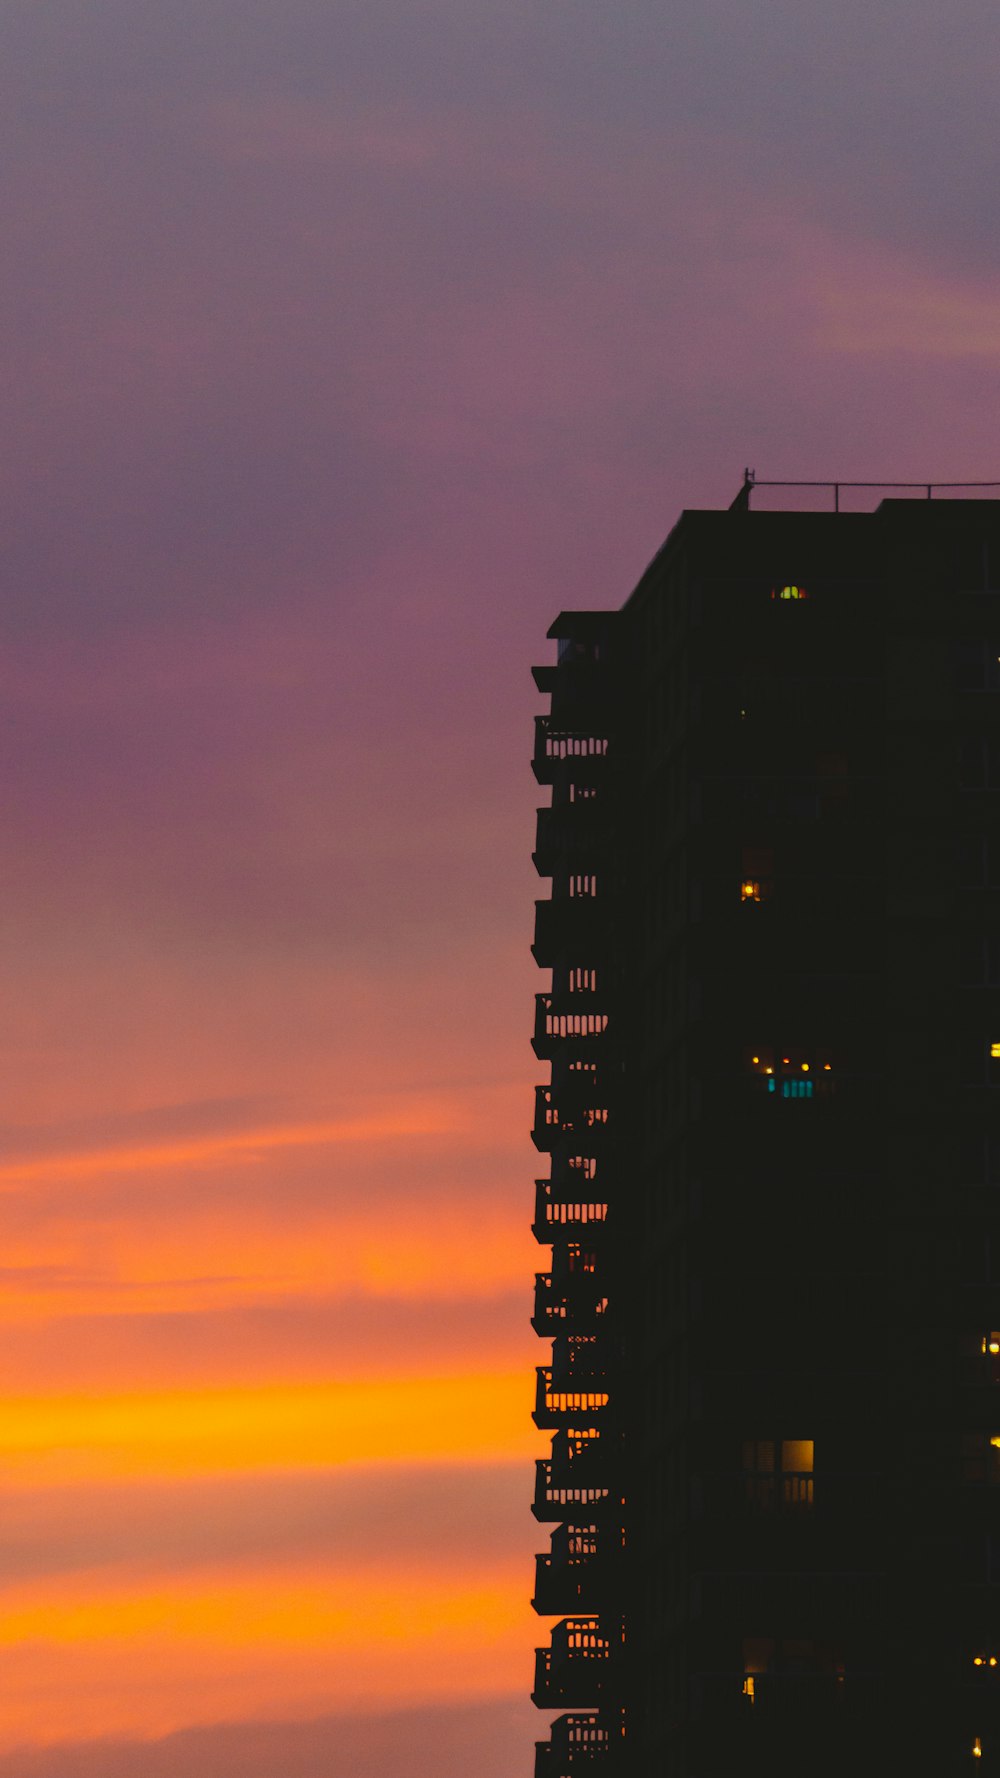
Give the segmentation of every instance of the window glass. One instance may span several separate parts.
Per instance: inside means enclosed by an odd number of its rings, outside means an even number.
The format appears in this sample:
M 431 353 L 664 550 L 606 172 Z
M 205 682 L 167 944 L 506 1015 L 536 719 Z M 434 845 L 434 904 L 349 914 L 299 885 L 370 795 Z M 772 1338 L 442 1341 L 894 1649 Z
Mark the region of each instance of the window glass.
M 803 1473 L 813 1473 L 814 1440 L 784 1440 L 781 1447 L 781 1470 Z

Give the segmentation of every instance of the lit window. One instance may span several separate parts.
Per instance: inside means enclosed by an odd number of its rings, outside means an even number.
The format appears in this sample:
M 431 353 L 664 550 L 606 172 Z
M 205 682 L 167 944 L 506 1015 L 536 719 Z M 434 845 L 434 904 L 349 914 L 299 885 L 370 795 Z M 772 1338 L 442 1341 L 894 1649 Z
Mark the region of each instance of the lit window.
M 780 1096 L 785 1099 L 812 1099 L 814 1095 L 814 1083 L 810 1080 L 792 1079 L 778 1081 L 771 1079 L 768 1084 L 768 1092 L 778 1094 L 780 1084 Z
M 744 1680 L 742 1690 L 744 1695 L 752 1706 L 754 1702 L 755 1690 L 755 1676 L 749 1673 Z
M 814 1441 L 810 1439 L 775 1440 L 765 1439 L 751 1439 L 743 1442 L 743 1466 L 748 1504 L 765 1511 L 780 1507 L 812 1506 L 813 1499 Z
M 785 585 L 779 588 L 773 588 L 771 592 L 771 599 L 782 602 L 803 601 L 808 598 L 807 590 L 803 587 L 795 585 Z
M 973 1740 L 972 1752 L 973 1758 L 982 1758 L 982 1752 L 981 1737 L 977 1736 Z
M 745 846 L 742 852 L 740 883 L 740 898 L 743 903 L 758 903 L 769 900 L 773 870 L 773 854 L 770 849 L 756 846 Z
M 776 1099 L 793 1100 L 810 1100 L 816 1097 L 828 1097 L 833 1093 L 832 1063 L 816 1057 L 815 1052 L 804 1054 L 793 1050 L 777 1053 L 769 1047 L 763 1047 L 746 1055 L 746 1061 L 752 1073 L 761 1077 L 761 1091 Z
M 982 1336 L 981 1349 L 983 1355 L 1000 1356 L 1000 1331 L 992 1331 Z

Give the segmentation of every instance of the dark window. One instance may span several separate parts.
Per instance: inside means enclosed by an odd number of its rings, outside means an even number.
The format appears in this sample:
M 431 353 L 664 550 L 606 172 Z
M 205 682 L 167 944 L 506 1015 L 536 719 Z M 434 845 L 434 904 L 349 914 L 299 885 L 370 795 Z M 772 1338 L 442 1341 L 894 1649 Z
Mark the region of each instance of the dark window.
M 964 1435 L 962 1441 L 962 1475 L 965 1482 L 994 1485 L 1000 1482 L 1000 1433 L 977 1432 Z
M 982 1130 L 971 1130 L 966 1128 L 960 1132 L 960 1166 L 962 1183 L 970 1185 L 1000 1185 L 1000 1135 Z
M 958 643 L 956 663 L 956 683 L 959 690 L 984 691 L 1000 691 L 1000 643 L 994 640 L 979 639 L 975 641 L 966 641 Z
M 960 1078 L 963 1084 L 971 1086 L 1000 1086 L 1000 1032 L 995 1039 L 991 1034 L 968 1034 L 961 1044 L 959 1056 Z
M 968 734 L 961 743 L 959 763 L 959 782 L 963 789 L 989 789 L 1000 788 L 1000 736 L 980 734 Z
M 1000 981 L 1000 938 L 994 934 L 973 934 L 959 938 L 959 981 L 971 985 L 997 985 Z
M 960 886 L 969 888 L 1000 887 L 1000 844 L 997 839 L 986 833 L 980 832 L 958 836 L 957 873 Z

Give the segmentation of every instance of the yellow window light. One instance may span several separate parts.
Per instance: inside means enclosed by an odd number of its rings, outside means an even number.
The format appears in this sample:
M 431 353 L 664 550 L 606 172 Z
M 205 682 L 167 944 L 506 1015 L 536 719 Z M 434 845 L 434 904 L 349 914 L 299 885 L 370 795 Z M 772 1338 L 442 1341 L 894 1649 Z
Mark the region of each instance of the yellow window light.
M 831 1071 L 832 1065 L 828 1063 L 824 1065 L 824 1071 Z
M 972 1754 L 974 1758 L 982 1758 L 982 1746 L 980 1736 L 975 1736 L 972 1748 Z
M 1000 1336 L 995 1334 L 991 1334 L 988 1344 L 988 1350 L 991 1355 L 995 1355 L 1000 1354 Z
M 982 1667 L 984 1664 L 984 1658 L 978 1655 L 973 1658 L 973 1664 L 978 1667 Z
M 989 1666 L 994 1669 L 998 1664 L 996 1655 L 989 1658 Z
M 993 1435 L 990 1439 L 990 1446 L 996 1448 L 1000 1448 L 1000 1435 Z
M 803 1062 L 801 1065 L 802 1071 L 807 1072 L 809 1071 L 810 1066 L 808 1062 Z
M 753 1705 L 755 1693 L 755 1683 L 753 1675 L 749 1675 L 744 1679 L 743 1686 L 743 1694 Z
M 991 1058 L 1000 1059 L 1000 1042 L 992 1042 L 990 1046 L 990 1052 Z
M 741 902 L 754 902 L 759 903 L 761 899 L 760 881 L 751 879 L 743 879 L 740 884 Z

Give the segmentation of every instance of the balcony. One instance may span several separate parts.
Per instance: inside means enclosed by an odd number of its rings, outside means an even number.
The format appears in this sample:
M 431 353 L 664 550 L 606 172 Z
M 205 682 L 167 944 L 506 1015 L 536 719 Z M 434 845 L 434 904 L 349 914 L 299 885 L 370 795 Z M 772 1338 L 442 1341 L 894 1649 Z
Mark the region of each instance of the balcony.
M 610 1393 L 605 1389 L 581 1387 L 561 1387 L 554 1378 L 552 1367 L 536 1367 L 536 1400 L 533 1418 L 536 1425 L 542 1429 L 580 1428 L 601 1424 L 608 1416 Z
M 589 726 L 569 727 L 559 723 L 550 715 L 535 716 L 535 742 L 532 764 L 535 777 L 540 784 L 567 782 L 594 785 L 603 779 L 608 746 L 608 735 L 591 732 Z
M 599 796 L 567 805 L 538 808 L 537 813 L 536 838 L 533 861 L 539 876 L 552 876 L 561 866 L 584 870 L 599 867 L 606 858 L 610 832 L 607 809 Z
M 623 1734 L 623 1726 L 620 1718 L 597 1712 L 572 1712 L 552 1721 L 549 1741 L 536 1743 L 535 1778 L 574 1778 L 578 1772 L 597 1770 L 608 1778 L 615 1778 Z
M 606 1046 L 608 1014 L 598 1008 L 596 994 L 557 996 L 540 992 L 535 997 L 535 1024 L 532 1046 L 538 1058 L 550 1058 L 555 1054 L 584 1058 L 597 1058 Z
M 583 1520 L 590 1522 L 607 1513 L 612 1504 L 617 1505 L 620 1499 L 604 1482 L 588 1480 L 588 1474 L 594 1474 L 595 1466 L 592 1458 L 588 1473 L 586 1458 L 580 1458 L 578 1471 L 572 1472 L 553 1459 L 536 1460 L 535 1494 L 532 1506 L 533 1515 L 541 1523 L 575 1523 Z M 607 1471 L 608 1458 L 596 1464 L 597 1472 Z M 571 1481 L 564 1479 L 571 1473 L 573 1477 Z
M 586 1085 L 582 1082 L 571 1087 L 565 1084 L 558 1088 L 542 1085 L 535 1088 L 535 1117 L 531 1140 L 541 1152 L 550 1152 L 559 1144 L 570 1141 L 588 1153 L 596 1153 L 604 1144 L 609 1116 L 608 1105 L 588 1100 Z
M 553 1628 L 550 1648 L 536 1649 L 535 1678 L 532 1700 L 539 1708 L 558 1708 L 562 1706 L 585 1706 L 600 1702 L 613 1695 L 619 1679 L 617 1654 L 620 1641 L 616 1644 L 597 1616 L 567 1618 Z
M 609 1369 L 609 1341 L 598 1334 L 573 1334 L 562 1328 L 553 1340 L 551 1366 L 553 1383 L 556 1388 L 606 1388 Z
M 539 967 L 557 969 L 564 963 L 591 965 L 604 962 L 610 947 L 607 907 L 597 896 L 567 896 L 535 901 L 535 927 L 532 954 Z
M 594 1239 L 604 1228 L 607 1216 L 607 1204 L 596 1199 L 583 1199 L 584 1179 L 577 1180 L 566 1186 L 551 1180 L 536 1180 L 535 1211 L 532 1228 L 536 1239 L 544 1245 L 566 1237 L 585 1240 Z M 573 1200 L 566 1200 L 566 1191 L 577 1194 Z
M 596 1525 L 572 1526 L 563 1524 L 551 1535 L 551 1553 L 535 1555 L 535 1588 L 532 1607 L 541 1616 L 572 1612 L 599 1612 L 609 1607 L 617 1578 L 620 1582 L 620 1562 L 616 1573 L 615 1555 L 621 1553 L 622 1533 L 607 1526 L 600 1528 Z
M 535 1294 L 532 1326 L 539 1337 L 555 1337 L 561 1334 L 587 1334 L 599 1332 L 606 1323 L 608 1299 L 603 1286 L 594 1275 L 571 1276 L 558 1281 L 549 1273 L 535 1274 Z

